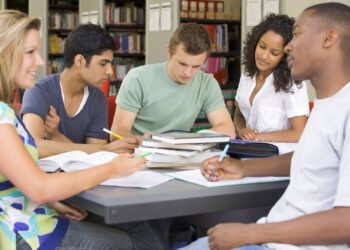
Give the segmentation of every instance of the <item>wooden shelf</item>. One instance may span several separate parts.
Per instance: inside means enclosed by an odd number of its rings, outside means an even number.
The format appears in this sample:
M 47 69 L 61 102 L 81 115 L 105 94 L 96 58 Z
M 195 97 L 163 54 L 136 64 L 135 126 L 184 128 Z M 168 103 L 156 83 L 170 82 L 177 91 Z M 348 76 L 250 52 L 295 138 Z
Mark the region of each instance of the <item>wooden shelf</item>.
M 131 31 L 136 32 L 134 31 L 140 32 L 144 32 L 145 30 L 145 24 L 105 24 L 105 28 L 109 30 L 113 30 L 120 31 L 118 30 L 127 31 Z
M 145 54 L 143 52 L 141 53 L 134 53 L 124 52 L 126 53 L 122 52 L 114 52 L 113 55 L 114 53 L 114 57 L 130 57 L 143 59 L 145 58 Z

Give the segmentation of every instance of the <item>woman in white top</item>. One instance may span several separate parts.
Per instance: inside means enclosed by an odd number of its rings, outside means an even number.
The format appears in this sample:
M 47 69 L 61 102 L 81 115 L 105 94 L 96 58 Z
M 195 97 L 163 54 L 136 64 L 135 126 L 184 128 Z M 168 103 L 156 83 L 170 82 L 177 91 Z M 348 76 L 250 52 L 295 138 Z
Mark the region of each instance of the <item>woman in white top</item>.
M 278 15 L 270 14 L 248 34 L 243 52 L 244 56 L 243 63 L 245 70 L 244 75 L 241 77 L 236 97 L 236 109 L 234 121 L 238 136 L 243 139 L 249 140 L 279 142 L 297 142 L 305 126 L 309 112 L 307 89 L 305 82 L 294 82 L 290 74 L 286 60 L 286 55 L 284 52 L 284 47 L 292 38 L 292 31 L 294 23 L 294 19 L 284 15 Z

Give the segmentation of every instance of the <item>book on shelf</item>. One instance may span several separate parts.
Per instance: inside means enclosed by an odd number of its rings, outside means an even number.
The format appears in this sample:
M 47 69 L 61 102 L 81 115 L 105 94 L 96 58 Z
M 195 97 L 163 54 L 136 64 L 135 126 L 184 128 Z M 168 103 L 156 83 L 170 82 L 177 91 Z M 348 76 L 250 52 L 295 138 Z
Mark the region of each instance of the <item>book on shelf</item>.
M 180 5 L 180 17 L 183 18 L 188 18 L 189 6 L 189 0 L 181 0 Z
M 153 134 L 151 138 L 155 140 L 173 144 L 202 143 L 213 143 L 226 142 L 230 141 L 230 137 L 227 135 L 220 134 L 216 133 L 193 133 L 173 132 L 168 132 L 170 133 L 158 134 Z
M 40 159 L 39 158 L 38 164 L 41 169 L 47 172 L 58 172 L 56 171 L 72 172 L 81 170 L 85 169 L 108 162 L 118 155 L 118 154 L 112 152 L 102 151 L 90 154 L 88 154 L 82 151 L 72 151 L 63 153 Z M 101 183 L 100 185 L 112 186 L 127 187 L 131 187 L 148 188 L 164 183 L 174 178 L 164 178 L 164 175 L 157 172 L 151 171 L 138 171 L 130 175 L 125 177 L 119 178 L 111 178 Z
M 203 151 L 211 148 L 215 146 L 216 145 L 215 143 L 195 144 L 171 144 L 154 140 L 150 138 L 144 138 L 142 141 L 141 146 L 146 147 L 162 148 L 167 149 L 185 149 L 192 150 Z
M 197 5 L 198 10 L 197 13 L 197 18 L 200 19 L 205 19 L 206 11 L 206 1 L 202 0 L 198 0 Z
M 198 8 L 197 4 L 197 0 L 190 0 L 189 3 L 189 8 L 188 17 L 191 18 L 197 18 L 197 8 Z
M 207 1 L 206 19 L 215 19 L 216 3 L 215 1 Z
M 225 19 L 224 5 L 224 1 L 217 1 L 216 4 L 215 19 L 221 20 Z
M 226 186 L 233 185 L 237 185 L 257 183 L 276 182 L 281 181 L 285 181 L 289 180 L 289 177 L 278 177 L 274 176 L 260 177 L 245 177 L 241 179 L 229 180 L 224 180 L 212 182 L 203 177 L 199 169 L 194 169 L 196 170 L 189 170 L 174 172 L 164 173 L 177 179 L 203 186 L 210 187 Z

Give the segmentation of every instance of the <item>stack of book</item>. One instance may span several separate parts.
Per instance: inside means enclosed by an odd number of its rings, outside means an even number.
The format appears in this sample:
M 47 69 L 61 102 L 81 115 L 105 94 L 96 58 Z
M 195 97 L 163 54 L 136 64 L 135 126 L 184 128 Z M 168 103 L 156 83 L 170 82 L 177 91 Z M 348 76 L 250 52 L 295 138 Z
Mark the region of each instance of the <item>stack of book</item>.
M 145 138 L 140 146 L 137 150 L 137 152 L 149 152 L 154 153 L 147 157 L 148 163 L 148 167 L 178 167 L 198 165 L 204 160 L 213 156 L 219 155 L 221 151 L 213 149 L 217 143 L 223 142 L 227 142 L 230 140 L 230 136 L 211 133 L 176 133 L 155 134 L 150 138 Z

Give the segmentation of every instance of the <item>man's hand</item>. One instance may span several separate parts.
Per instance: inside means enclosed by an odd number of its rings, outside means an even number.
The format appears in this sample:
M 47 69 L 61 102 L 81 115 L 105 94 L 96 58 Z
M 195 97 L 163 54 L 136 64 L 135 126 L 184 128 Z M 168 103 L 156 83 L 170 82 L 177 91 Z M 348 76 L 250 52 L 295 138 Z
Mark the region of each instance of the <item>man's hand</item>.
M 76 208 L 73 207 L 68 205 L 61 202 L 54 202 L 47 204 L 61 215 L 71 220 L 73 220 L 80 221 L 85 219 L 88 213 L 84 210 Z
M 219 224 L 213 227 L 208 230 L 208 243 L 211 250 L 227 250 L 238 247 L 246 245 L 251 244 L 250 239 L 251 235 L 254 231 L 250 229 L 253 224 L 230 223 L 223 224 Z
M 110 151 L 118 153 L 131 153 L 135 150 L 134 149 L 138 147 L 140 142 L 138 139 L 139 138 L 128 138 L 124 137 L 123 139 L 120 139 L 104 145 L 106 151 Z
M 51 105 L 45 121 L 44 126 L 44 128 L 45 138 L 50 139 L 60 134 L 59 130 L 58 129 L 60 121 L 60 118 L 57 113 L 54 107 L 52 106 Z
M 239 179 L 243 177 L 244 175 L 244 169 L 242 165 L 240 160 L 238 160 L 231 158 L 225 158 L 223 161 L 219 162 L 219 158 L 220 157 L 217 156 L 210 158 L 202 162 L 200 169 L 202 174 L 206 179 L 210 181 L 214 181 L 234 179 Z

